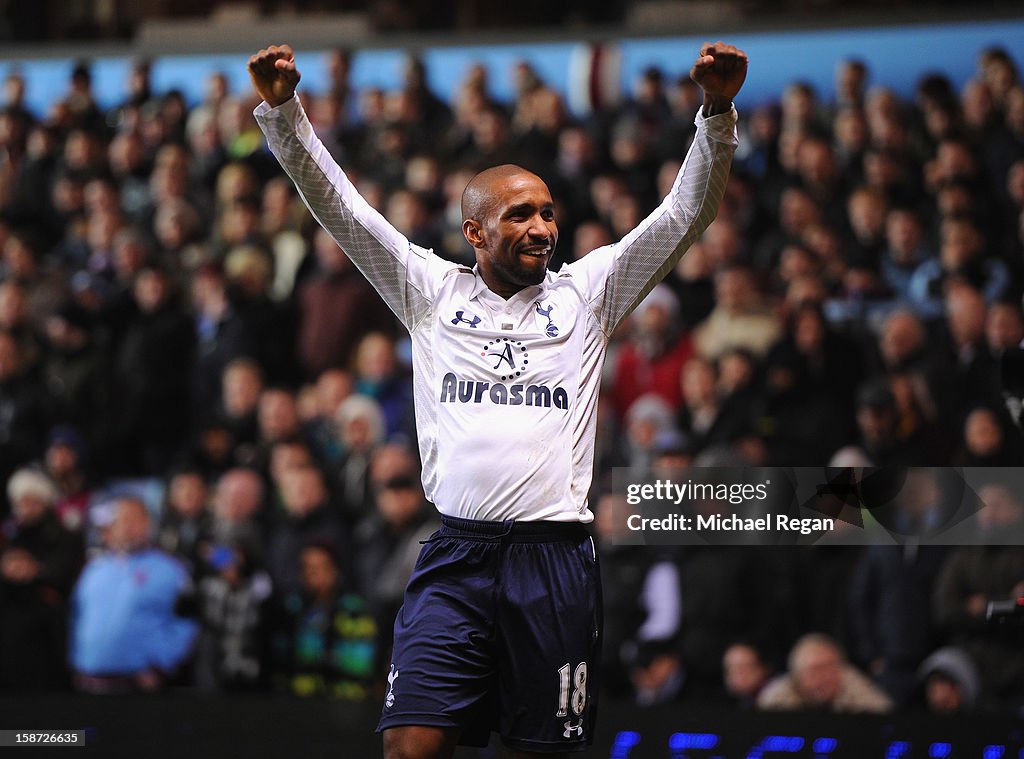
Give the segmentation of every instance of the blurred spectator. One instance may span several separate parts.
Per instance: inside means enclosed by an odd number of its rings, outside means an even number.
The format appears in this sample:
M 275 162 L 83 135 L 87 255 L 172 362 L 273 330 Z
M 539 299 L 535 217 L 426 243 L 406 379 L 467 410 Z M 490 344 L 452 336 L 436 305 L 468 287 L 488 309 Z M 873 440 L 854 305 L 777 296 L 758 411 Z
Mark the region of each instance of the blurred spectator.
M 631 655 L 629 676 L 633 689 L 633 699 L 639 706 L 650 706 L 671 702 L 677 700 L 685 683 L 686 672 L 683 666 L 682 658 L 674 641 L 668 640 L 654 640 L 641 643 L 636 651 Z
M 723 655 L 723 663 L 724 683 L 726 694 L 737 708 L 746 710 L 754 707 L 761 692 L 769 681 L 772 673 L 772 667 L 761 651 L 753 644 L 746 642 L 738 642 L 729 646 Z
M 831 327 L 820 307 L 805 304 L 790 311 L 786 323 L 786 332 L 770 352 L 765 363 L 770 367 L 789 363 L 797 373 L 794 382 L 799 391 L 818 398 L 829 407 L 829 413 L 843 423 L 840 434 L 847 438 L 852 430 L 843 415 L 852 405 L 856 389 L 863 378 L 865 372 L 862 360 L 863 351 L 856 342 Z
M 70 426 L 60 425 L 51 429 L 43 460 L 45 471 L 58 490 L 58 498 L 54 505 L 55 512 L 63 525 L 73 531 L 82 532 L 85 528 L 85 523 L 92 497 L 92 483 L 89 476 L 90 467 L 84 440 L 78 430 Z
M 265 526 L 269 519 L 265 502 L 265 489 L 263 480 L 257 472 L 251 469 L 238 467 L 225 472 L 216 483 L 213 496 L 213 519 L 210 527 L 213 543 L 243 545 L 251 561 L 265 561 L 264 540 Z
M 978 488 L 978 496 L 981 506 L 975 517 L 979 541 L 984 542 L 1011 544 L 1024 542 L 1024 505 L 1012 487 L 997 480 L 986 484 Z
M 114 353 L 112 394 L 116 399 L 114 426 L 115 452 L 107 463 L 116 472 L 159 475 L 165 462 L 172 460 L 184 445 L 189 423 L 189 368 L 194 355 L 195 342 L 189 320 L 176 306 L 167 274 L 157 268 L 148 268 L 141 272 L 134 283 L 131 300 Z
M 749 427 L 748 407 L 741 403 L 728 404 L 723 400 L 720 390 L 718 371 L 714 363 L 695 356 L 687 362 L 681 371 L 680 382 L 685 400 L 679 415 L 679 428 L 686 436 L 690 449 L 696 454 L 711 446 L 731 443 L 745 434 Z
M 221 272 L 213 266 L 206 266 L 195 273 L 192 281 L 191 296 L 194 312 L 194 329 L 196 337 L 196 352 L 192 382 L 193 392 L 192 403 L 199 418 L 213 413 L 222 394 L 221 382 L 226 371 L 239 359 L 258 356 L 257 344 L 261 336 L 254 332 L 232 305 L 226 280 Z
M 714 267 L 710 255 L 703 245 L 698 240 L 688 251 L 678 264 L 676 269 L 663 281 L 675 290 L 680 308 L 680 317 L 684 327 L 690 329 L 705 320 L 715 306 L 715 287 L 713 279 Z
M 838 225 L 847 217 L 856 236 L 856 228 L 853 218 L 849 218 L 844 201 L 846 197 L 846 188 L 844 178 L 838 170 L 838 162 L 833 148 L 825 138 L 817 136 L 823 132 L 815 127 L 812 131 L 805 131 L 795 146 L 795 167 L 799 184 L 810 196 L 821 211 L 823 220 L 829 223 Z
M 96 427 L 109 404 L 108 387 L 101 346 L 97 344 L 94 331 L 94 321 L 84 309 L 72 302 L 68 302 L 47 318 L 44 324 L 46 340 L 46 353 L 40 367 L 42 380 L 60 419 L 72 423 L 82 430 L 91 431 Z
M 70 76 L 68 91 L 63 102 L 68 111 L 69 123 L 80 128 L 98 131 L 102 131 L 103 125 L 102 115 L 95 101 L 92 89 L 92 81 L 91 62 L 83 60 L 75 63 Z
M 314 251 L 318 265 L 317 275 L 298 290 L 299 322 L 297 341 L 298 357 L 307 378 L 314 378 L 328 368 L 347 368 L 352 358 L 360 336 L 375 329 L 391 334 L 394 319 L 379 296 L 354 266 L 337 243 L 323 229 L 318 228 L 314 236 Z
M 839 107 L 862 108 L 869 78 L 869 70 L 867 64 L 860 58 L 847 58 L 840 61 L 836 66 L 834 79 L 835 87 L 835 104 Z
M 6 483 L 6 491 L 12 507 L 12 517 L 4 523 L 0 545 L 0 641 L 0 688 L 52 688 L 66 684 L 66 671 L 62 665 L 66 644 L 67 600 L 83 558 L 82 538 L 63 528 L 53 509 L 59 495 L 51 481 L 42 473 L 33 469 L 19 469 Z
M 239 458 L 252 460 L 256 456 L 255 447 L 259 439 L 258 411 L 264 391 L 263 373 L 256 362 L 247 358 L 237 358 L 229 363 L 224 370 L 220 384 L 219 418 L 226 426 L 230 433 L 232 444 L 238 452 Z
M 394 341 L 384 333 L 370 332 L 358 342 L 354 359 L 356 393 L 376 401 L 384 420 L 384 438 L 404 437 L 414 439 L 412 385 L 410 373 L 400 365 Z
M 888 374 L 890 380 L 897 375 L 905 376 L 909 382 L 914 400 L 928 417 L 933 417 L 939 408 L 947 408 L 952 404 L 948 362 L 936 351 L 928 352 L 928 334 L 920 318 L 910 310 L 898 309 L 889 314 L 882 323 L 878 333 L 877 346 L 880 371 Z
M 886 198 L 881 191 L 870 187 L 861 186 L 855 189 L 848 196 L 846 211 L 849 227 L 852 234 L 851 243 L 845 253 L 846 260 L 852 267 L 878 270 L 885 244 L 886 220 L 888 210 Z
M 886 284 L 895 297 L 903 301 L 909 301 L 911 297 L 911 283 L 914 271 L 926 260 L 931 260 L 934 254 L 928 247 L 921 219 L 913 209 L 896 207 L 890 210 L 886 216 L 885 227 L 886 244 L 881 259 L 881 270 Z
M 211 541 L 211 516 L 208 509 L 209 494 L 207 485 L 200 470 L 184 468 L 172 473 L 167 489 L 167 496 L 156 537 L 156 545 L 182 562 L 194 578 L 198 578 L 203 568 L 203 551 Z
M 920 545 L 920 538 L 938 526 L 927 522 L 932 518 L 941 519 L 940 493 L 933 477 L 926 473 L 908 470 L 906 483 L 901 492 L 901 514 L 906 516 L 898 531 L 907 538 L 902 546 L 871 545 L 865 550 L 854 570 L 850 590 L 852 634 L 856 657 L 898 705 L 906 705 L 913 694 L 917 681 L 917 669 L 925 655 L 932 649 L 936 636 L 930 613 L 933 588 L 947 551 L 944 546 Z
M 929 711 L 935 714 L 949 716 L 972 711 L 977 704 L 981 689 L 981 685 L 977 669 L 969 656 L 961 649 L 951 646 L 939 649 L 929 656 L 921 665 L 918 671 L 918 679 L 923 686 L 925 703 Z
M 679 558 L 679 578 L 682 609 L 679 631 L 680 651 L 687 680 L 686 688 L 690 694 L 711 695 L 720 692 L 723 656 L 730 642 L 741 636 L 748 636 L 768 647 L 780 646 L 789 633 L 787 629 L 794 613 L 786 594 L 780 562 L 767 560 L 766 552 L 753 546 L 702 545 L 685 547 Z M 709 450 L 695 460 L 694 468 L 722 465 L 720 461 L 741 462 L 737 455 L 722 456 L 718 450 Z M 706 516 L 709 509 L 695 503 L 697 509 Z M 706 504 L 716 510 L 719 504 Z
M 314 390 L 315 412 L 312 417 L 303 420 L 303 426 L 307 437 L 311 441 L 319 460 L 330 466 L 336 465 L 341 459 L 343 451 L 336 424 L 336 414 L 342 402 L 355 392 L 355 380 L 350 373 L 342 369 L 327 369 L 317 377 Z
M 1018 466 L 1024 461 L 1018 435 L 1001 406 L 979 406 L 972 409 L 967 415 L 964 423 L 961 448 L 957 457 L 965 466 L 978 467 Z
M 857 442 L 875 466 L 913 466 L 927 463 L 925 440 L 919 435 L 912 439 L 901 439 L 898 426 L 896 399 L 886 381 L 870 380 L 859 388 L 856 401 L 856 422 L 859 434 Z
M 322 473 L 313 466 L 303 466 L 284 471 L 281 476 L 281 496 L 285 511 L 284 517 L 277 521 L 268 537 L 267 550 L 267 567 L 279 594 L 298 593 L 300 585 L 299 556 L 303 547 L 313 540 L 324 541 L 335 547 L 337 558 L 346 568 L 352 565 L 348 535 L 339 517 L 336 505 L 332 503 Z
M 451 117 L 450 109 L 430 88 L 427 81 L 427 69 L 422 59 L 410 54 L 403 63 L 402 76 L 403 82 L 401 91 L 409 100 L 417 119 L 426 133 L 425 138 L 430 139 L 438 137 L 447 131 Z
M 359 546 L 356 564 L 358 582 L 354 586 L 361 589 L 375 615 L 382 633 L 382 641 L 388 644 L 395 617 L 402 603 L 406 586 L 414 568 L 421 546 L 440 525 L 436 512 L 425 499 L 415 469 L 395 474 L 375 484 L 377 510 L 361 522 L 354 531 L 354 544 Z
M 249 690 L 266 684 L 270 680 L 266 664 L 269 658 L 269 632 L 267 628 L 271 593 L 271 581 L 266 572 L 253 565 L 252 559 L 241 545 L 207 545 L 204 558 L 205 575 L 198 583 L 197 598 L 202 627 L 196 647 L 195 680 L 200 689 L 211 691 L 224 690 L 230 691 Z
M 624 434 L 618 442 L 618 454 L 622 459 L 622 465 L 627 466 L 639 475 L 646 473 L 652 464 L 657 451 L 663 441 L 677 437 L 678 431 L 673 410 L 661 397 L 652 393 L 642 396 L 635 400 L 623 421 Z
M 838 646 L 828 636 L 812 633 L 801 638 L 790 651 L 788 673 L 772 680 L 761 693 L 757 702 L 759 708 L 769 710 L 817 709 L 838 712 L 889 712 L 892 708 L 892 703 L 888 696 L 846 661 Z
M 28 462 L 42 449 L 44 431 L 48 429 L 50 416 L 47 399 L 26 365 L 16 340 L 10 333 L 0 330 L 0 480 L 5 482 L 18 466 Z M 0 516 L 7 512 L 0 503 Z
M 43 326 L 47 318 L 55 313 L 68 296 L 69 290 L 66 272 L 44 257 L 39 247 L 38 235 L 27 229 L 20 231 L 15 229 L 6 239 L 0 248 L 0 281 L 7 280 L 19 286 L 24 294 L 24 312 L 30 323 L 38 330 Z
M 1018 704 L 1024 694 L 1024 653 L 1016 641 L 1007 638 L 986 624 L 985 614 L 988 602 L 1014 599 L 1024 594 L 1024 547 L 1017 545 L 979 545 L 955 547 L 946 558 L 935 586 L 933 597 L 933 612 L 936 623 L 950 643 L 962 647 L 976 663 L 981 677 L 983 697 L 997 704 Z M 980 520 L 982 528 L 996 533 L 1014 531 L 1018 535 L 1024 517 L 1019 498 L 1015 494 L 1011 498 L 1018 508 L 981 509 L 986 516 Z
M 28 367 L 35 367 L 41 357 L 42 347 L 36 331 L 36 326 L 32 323 L 28 309 L 25 289 L 12 279 L 5 282 L 0 282 L 0 330 L 4 330 L 16 340 L 23 359 Z
M 372 490 L 369 474 L 369 466 L 373 452 L 385 439 L 385 420 L 378 404 L 372 399 L 360 394 L 352 394 L 339 405 L 336 414 L 336 424 L 343 453 L 336 470 L 337 490 L 344 513 L 352 515 L 352 522 L 373 511 Z
M 719 271 L 715 276 L 715 307 L 705 320 L 698 325 L 694 333 L 695 344 L 700 355 L 713 360 L 727 349 L 741 347 L 748 349 L 756 356 L 763 356 L 780 335 L 781 331 L 777 318 L 767 309 L 758 292 L 753 274 L 749 269 L 734 266 Z
M 89 561 L 75 587 L 72 602 L 70 660 L 76 686 L 80 691 L 98 694 L 148 692 L 158 690 L 174 677 L 191 654 L 198 630 L 195 622 L 176 616 L 175 609 L 182 596 L 193 593 L 188 573 L 180 563 L 151 545 L 150 517 L 143 502 L 132 498 L 121 498 L 113 504 L 113 521 L 106 532 L 106 552 Z
M 314 541 L 303 546 L 295 558 L 301 584 L 285 598 L 283 622 L 274 636 L 274 648 L 278 661 L 279 678 L 287 689 L 300 696 L 316 696 L 355 701 L 366 700 L 371 694 L 377 659 L 377 626 L 362 597 L 351 589 L 336 560 L 334 544 L 324 541 Z
M 689 334 L 679 329 L 679 306 L 675 295 L 667 285 L 659 283 L 632 313 L 629 323 L 631 327 L 627 340 L 617 348 L 613 373 L 613 397 L 619 418 L 624 418 L 632 402 L 643 395 L 654 393 L 663 399 L 674 409 L 679 409 L 683 399 L 683 391 L 679 379 L 681 370 L 693 353 L 693 347 Z
M 816 91 L 810 83 L 803 81 L 797 81 L 788 85 L 782 94 L 781 100 L 783 128 L 799 132 L 808 132 L 813 133 L 820 130 L 819 117 L 819 104 Z
M 268 468 L 264 478 L 268 481 L 270 514 L 269 523 L 272 529 L 275 522 L 286 517 L 287 511 L 284 505 L 283 494 L 283 478 L 289 472 L 298 468 L 317 466 L 317 462 L 309 445 L 302 439 L 289 439 L 276 442 L 270 448 Z
M 263 247 L 251 244 L 241 244 L 230 249 L 223 263 L 233 308 L 245 326 L 245 333 L 253 338 L 253 355 L 271 381 L 289 381 L 294 373 L 292 366 L 293 359 L 294 325 L 288 304 L 277 303 L 270 298 L 270 288 L 272 281 L 272 261 L 269 254 Z
M 626 697 L 650 703 L 674 699 L 683 685 L 684 672 L 678 644 L 682 615 L 679 569 L 670 551 L 624 544 L 625 520 L 631 508 L 620 493 L 606 493 L 596 505 L 595 514 L 602 575 L 607 581 L 604 600 L 605 618 L 603 653 L 603 687 L 619 698 Z
M 1024 316 L 1019 305 L 1013 303 L 1000 301 L 992 304 L 989 308 L 985 326 L 985 332 L 987 347 L 991 354 L 998 359 L 1007 349 L 1020 347 L 1024 340 Z
M 297 284 L 306 277 L 312 264 L 307 254 L 308 246 L 301 233 L 311 217 L 299 199 L 292 183 L 285 177 L 278 176 L 268 180 L 263 189 L 261 221 L 261 231 L 272 252 L 274 277 L 271 289 L 271 298 L 279 303 L 292 297 Z
M 254 447 L 246 452 L 240 463 L 256 467 L 265 472 L 267 467 L 271 449 L 277 442 L 302 438 L 302 429 L 298 413 L 297 398 L 294 392 L 282 386 L 273 386 L 265 389 L 260 393 L 257 411 L 257 439 Z
M 985 330 L 987 307 L 981 292 L 968 285 L 956 284 L 947 289 L 945 299 L 947 328 L 951 338 L 954 358 L 953 367 L 952 390 L 961 410 L 979 403 L 999 404 L 1002 394 L 998 365 L 992 355 L 985 340 Z
M 942 221 L 940 227 L 939 257 L 922 261 L 915 271 L 909 283 L 909 291 L 916 310 L 925 318 L 937 318 L 943 314 L 942 298 L 946 288 L 951 281 L 960 280 L 979 290 L 987 303 L 1003 297 L 1009 286 L 1010 275 L 1005 263 L 1000 259 L 986 255 L 985 241 L 979 228 L 968 219 L 951 218 Z

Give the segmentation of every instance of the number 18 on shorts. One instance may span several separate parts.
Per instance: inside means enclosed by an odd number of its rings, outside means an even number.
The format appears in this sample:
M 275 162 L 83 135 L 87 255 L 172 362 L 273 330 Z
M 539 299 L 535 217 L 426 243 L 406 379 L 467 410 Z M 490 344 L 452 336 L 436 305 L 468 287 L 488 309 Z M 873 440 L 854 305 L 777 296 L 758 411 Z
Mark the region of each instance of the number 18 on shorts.
M 380 730 L 406 725 L 459 728 L 463 745 L 484 746 L 494 730 L 508 747 L 526 752 L 564 752 L 584 749 L 592 739 L 596 709 L 596 664 L 599 660 L 601 596 L 594 546 L 583 525 L 557 525 L 550 535 L 525 529 L 482 538 L 475 523 L 446 517 L 440 530 L 423 548 L 395 625 L 395 642 Z

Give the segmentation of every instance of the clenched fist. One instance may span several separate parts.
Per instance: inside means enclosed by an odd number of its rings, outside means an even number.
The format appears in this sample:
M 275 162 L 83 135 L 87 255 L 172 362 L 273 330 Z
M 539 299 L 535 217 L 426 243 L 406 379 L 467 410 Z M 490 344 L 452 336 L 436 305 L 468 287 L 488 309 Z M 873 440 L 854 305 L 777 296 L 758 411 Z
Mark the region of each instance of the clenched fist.
M 291 99 L 301 76 L 296 66 L 292 48 L 286 44 L 263 49 L 251 57 L 248 64 L 249 73 L 255 89 L 262 99 L 274 108 Z
M 705 114 L 712 115 L 729 110 L 732 100 L 739 91 L 746 77 L 748 62 L 746 53 L 732 45 L 719 41 L 715 43 L 706 43 L 702 46 L 698 57 L 690 72 L 691 79 L 701 87 L 705 94 Z

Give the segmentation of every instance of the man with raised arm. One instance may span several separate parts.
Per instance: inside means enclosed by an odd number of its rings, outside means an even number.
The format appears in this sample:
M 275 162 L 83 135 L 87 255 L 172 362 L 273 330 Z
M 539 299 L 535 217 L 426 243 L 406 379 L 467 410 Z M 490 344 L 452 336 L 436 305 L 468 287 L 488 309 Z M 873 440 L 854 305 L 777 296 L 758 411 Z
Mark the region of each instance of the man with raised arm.
M 405 325 L 412 337 L 416 415 L 425 494 L 441 513 L 442 525 L 423 548 L 395 624 L 394 646 L 382 719 L 385 759 L 438 759 L 451 756 L 456 744 L 485 745 L 492 730 L 516 756 L 555 755 L 584 750 L 594 731 L 601 622 L 600 591 L 594 548 L 585 525 L 594 519 L 586 501 L 592 475 L 598 390 L 608 341 L 617 326 L 678 261 L 716 215 L 737 142 L 732 101 L 746 77 L 747 55 L 720 41 L 702 46 L 690 74 L 704 90 L 704 106 L 696 117 L 697 134 L 670 193 L 650 216 L 619 242 L 600 248 L 556 273 L 547 270 L 558 236 L 553 200 L 544 180 L 520 167 L 502 164 L 479 173 L 466 187 L 462 201 L 464 235 L 477 254 L 474 269 L 453 264 L 412 243 L 366 203 L 317 138 L 294 92 L 300 76 L 291 47 L 271 46 L 251 57 L 248 71 L 263 102 L 254 112 L 271 148 L 319 222 L 332 235 Z

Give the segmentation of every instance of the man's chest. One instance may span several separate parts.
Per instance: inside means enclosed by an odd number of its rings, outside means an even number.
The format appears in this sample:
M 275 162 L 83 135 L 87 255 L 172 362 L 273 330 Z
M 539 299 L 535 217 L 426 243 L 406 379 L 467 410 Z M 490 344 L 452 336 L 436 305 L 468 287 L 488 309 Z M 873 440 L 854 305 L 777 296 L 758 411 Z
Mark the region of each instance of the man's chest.
M 436 304 L 432 315 L 431 332 L 435 362 L 435 375 L 440 378 L 450 371 L 463 380 L 529 384 L 570 381 L 578 373 L 585 332 L 586 315 L 579 301 L 564 294 L 548 293 L 536 298 L 515 297 L 506 301 L 494 297 L 474 298 L 454 292 Z

